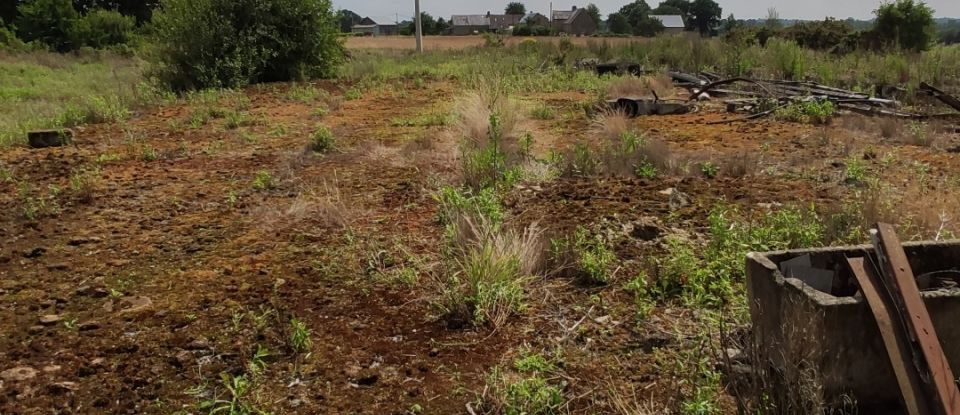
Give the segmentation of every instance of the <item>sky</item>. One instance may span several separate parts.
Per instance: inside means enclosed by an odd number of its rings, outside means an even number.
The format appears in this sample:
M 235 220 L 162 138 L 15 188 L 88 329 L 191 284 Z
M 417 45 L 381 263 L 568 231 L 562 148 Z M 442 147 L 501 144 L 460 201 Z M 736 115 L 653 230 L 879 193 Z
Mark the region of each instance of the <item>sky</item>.
M 776 8 L 782 19 L 822 19 L 826 17 L 867 19 L 872 17 L 872 13 L 880 4 L 880 0 L 767 0 L 763 1 L 749 0 L 717 0 L 723 9 L 724 18 L 732 13 L 738 18 L 766 18 L 768 8 Z M 381 23 L 388 23 L 397 19 L 404 20 L 415 14 L 413 0 L 332 0 L 336 9 L 350 9 L 362 16 L 368 16 Z M 448 18 L 454 14 L 484 14 L 488 11 L 501 14 L 509 1 L 471 0 L 421 0 L 421 9 L 434 16 Z M 553 0 L 554 10 L 569 10 L 573 5 L 584 6 L 591 2 L 599 6 L 603 15 L 615 12 L 621 7 L 633 0 L 584 0 L 580 2 L 573 0 Z M 935 10 L 937 17 L 947 17 L 960 18 L 960 0 L 927 0 L 927 4 Z M 547 15 L 550 8 L 551 0 L 521 0 L 529 9 Z M 660 0 L 646 0 L 651 7 L 656 7 Z

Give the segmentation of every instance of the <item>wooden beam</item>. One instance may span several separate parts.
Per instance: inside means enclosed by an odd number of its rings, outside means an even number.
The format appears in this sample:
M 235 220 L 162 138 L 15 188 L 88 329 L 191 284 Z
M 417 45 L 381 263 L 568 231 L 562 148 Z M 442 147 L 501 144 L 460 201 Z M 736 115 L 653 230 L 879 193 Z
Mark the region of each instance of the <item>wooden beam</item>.
M 864 258 L 848 258 L 847 262 L 858 282 L 862 293 L 875 318 L 891 364 L 899 385 L 905 409 L 908 415 L 927 415 L 931 413 L 924 394 L 924 387 L 919 373 L 913 363 L 912 353 L 907 335 L 892 300 L 884 290 L 883 285 L 872 264 L 868 265 Z
M 956 379 L 946 358 L 927 309 L 922 298 L 906 254 L 892 225 L 882 223 L 877 225 L 874 241 L 887 287 L 915 347 L 919 349 L 919 356 L 926 364 L 920 369 L 928 371 L 930 384 L 929 388 L 933 400 L 932 405 L 941 415 L 960 415 L 960 391 L 957 387 Z

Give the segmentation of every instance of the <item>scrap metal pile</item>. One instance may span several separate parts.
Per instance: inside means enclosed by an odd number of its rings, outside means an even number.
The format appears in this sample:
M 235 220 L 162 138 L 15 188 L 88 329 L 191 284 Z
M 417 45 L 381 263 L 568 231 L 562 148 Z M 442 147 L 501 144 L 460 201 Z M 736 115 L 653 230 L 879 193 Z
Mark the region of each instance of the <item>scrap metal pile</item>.
M 925 114 L 903 110 L 901 102 L 893 98 L 880 98 L 859 92 L 831 87 L 807 81 L 764 80 L 741 77 L 722 79 L 716 74 L 706 72 L 696 75 L 674 72 L 669 72 L 676 86 L 687 88 L 691 93 L 689 101 L 699 100 L 705 97 L 728 97 L 724 102 L 729 112 L 743 112 L 751 114 L 745 117 L 721 122 L 732 122 L 759 118 L 773 114 L 778 110 L 794 104 L 813 101 L 829 101 L 838 109 L 869 116 L 881 116 L 915 120 L 925 120 L 939 118 L 960 118 L 960 100 L 926 83 L 921 83 L 919 91 L 935 98 L 954 109 L 954 112 Z M 903 91 L 897 88 L 878 88 L 879 92 L 894 91 Z

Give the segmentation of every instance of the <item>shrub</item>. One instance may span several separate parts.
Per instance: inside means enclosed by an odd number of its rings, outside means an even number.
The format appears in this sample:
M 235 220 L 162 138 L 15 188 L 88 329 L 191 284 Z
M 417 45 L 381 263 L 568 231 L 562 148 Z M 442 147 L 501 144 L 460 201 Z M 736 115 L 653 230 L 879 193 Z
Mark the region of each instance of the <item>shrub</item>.
M 766 46 L 767 58 L 771 60 L 767 66 L 776 71 L 782 76 L 787 79 L 800 79 L 806 74 L 806 63 L 805 52 L 797 43 L 793 41 L 774 38 L 769 40 Z
M 827 100 L 810 100 L 808 101 L 794 103 L 779 109 L 776 112 L 776 116 L 782 120 L 802 123 L 817 124 L 826 124 L 831 120 L 836 110 L 832 102 Z
M 71 31 L 79 17 L 70 0 L 34 0 L 22 2 L 18 7 L 19 17 L 16 22 L 19 37 L 27 42 L 38 41 L 47 45 L 60 52 L 65 52 L 80 47 L 71 41 L 70 36 Z
M 87 46 L 95 48 L 102 48 L 115 45 L 126 44 L 131 38 L 136 22 L 133 17 L 125 16 L 116 11 L 100 10 L 94 10 L 89 12 L 77 21 L 70 30 L 70 38 L 73 46 Z
M 154 36 L 157 46 L 151 55 L 153 76 L 162 83 L 177 91 L 214 87 L 234 87 L 252 83 L 292 80 L 307 77 L 331 77 L 343 59 L 344 49 L 339 36 L 330 0 L 162 0 L 160 9 L 154 16 Z
M 611 269 L 617 258 L 616 254 L 612 251 L 605 240 L 599 235 L 590 235 L 586 228 L 580 227 L 573 234 L 567 237 L 551 241 L 550 252 L 550 260 L 553 266 L 559 274 L 573 276 L 588 284 L 607 284 L 612 278 Z
M 324 154 L 330 152 L 334 147 L 335 140 L 333 134 L 330 129 L 325 126 L 321 126 L 311 135 L 309 148 L 314 152 Z
M 934 11 L 922 1 L 906 0 L 897 0 L 893 2 L 884 3 L 875 11 L 876 17 L 875 25 L 873 32 L 889 45 L 911 50 L 919 51 L 929 49 L 936 37 L 936 28 L 933 15 Z

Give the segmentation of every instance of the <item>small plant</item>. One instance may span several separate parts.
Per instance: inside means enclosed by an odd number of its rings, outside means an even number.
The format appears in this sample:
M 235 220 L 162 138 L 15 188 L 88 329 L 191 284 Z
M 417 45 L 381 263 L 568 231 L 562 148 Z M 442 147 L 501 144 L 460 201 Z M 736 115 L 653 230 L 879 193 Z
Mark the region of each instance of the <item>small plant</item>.
M 806 101 L 794 103 L 778 109 L 776 111 L 777 118 L 787 121 L 817 125 L 826 124 L 831 120 L 836 111 L 834 104 L 828 100 L 811 99 Z
M 225 114 L 224 120 L 224 127 L 229 130 L 233 130 L 241 127 L 250 125 L 252 123 L 247 114 L 242 112 L 234 111 L 230 111 Z
M 543 120 L 550 120 L 555 119 L 556 115 L 552 108 L 546 104 L 542 104 L 534 107 L 531 111 L 531 115 L 534 119 Z
M 482 399 L 481 406 L 490 413 L 498 413 L 512 415 L 546 415 L 560 413 L 565 401 L 563 392 L 564 382 L 557 383 L 551 379 L 557 371 L 555 364 L 539 354 L 534 354 L 524 351 L 512 364 L 518 373 L 511 373 L 500 367 L 493 369 L 487 380 L 488 390 Z
M 200 409 L 204 410 L 208 410 L 210 414 L 247 415 L 263 414 L 264 412 L 245 401 L 253 386 L 252 382 L 245 375 L 237 376 L 233 376 L 227 373 L 221 373 L 221 384 L 225 388 L 229 395 L 226 399 L 217 399 L 201 402 Z
M 639 178 L 650 179 L 655 179 L 658 175 L 658 170 L 654 164 L 644 161 L 637 165 L 636 170 L 636 174 Z
M 321 125 L 317 129 L 310 137 L 310 148 L 313 152 L 325 154 L 333 150 L 335 141 L 333 134 L 329 128 Z
M 271 190 L 276 187 L 273 177 L 269 171 L 263 170 L 259 170 L 256 174 L 252 183 L 253 189 L 258 191 Z
M 612 278 L 611 269 L 617 257 L 600 235 L 591 236 L 588 230 L 583 227 L 578 227 L 574 234 L 565 238 L 551 240 L 550 253 L 551 260 L 560 271 L 569 270 L 570 274 L 589 284 L 607 284 Z
M 347 90 L 344 94 L 344 99 L 348 101 L 358 100 L 363 97 L 363 92 L 359 87 L 355 87 Z
M 69 179 L 69 184 L 71 192 L 78 202 L 85 203 L 90 203 L 93 199 L 101 178 L 101 172 L 99 168 L 94 169 L 83 169 L 75 172 Z
M 719 172 L 719 168 L 715 163 L 709 162 L 703 162 L 700 166 L 700 170 L 704 177 L 711 179 L 716 178 Z
M 159 159 L 159 154 L 155 148 L 148 144 L 145 144 L 140 147 L 140 159 L 146 162 L 151 162 L 155 161 Z
M 865 182 L 868 173 L 866 163 L 858 157 L 850 157 L 846 162 L 845 179 L 847 182 L 856 184 Z
M 311 332 L 303 321 L 295 318 L 290 321 L 291 333 L 289 339 L 289 344 L 295 353 L 304 353 L 309 351 L 312 347 Z
M 624 289 L 633 293 L 635 305 L 636 306 L 638 318 L 643 319 L 650 315 L 656 304 L 650 289 L 647 274 L 641 273 L 624 285 Z
M 247 371 L 255 378 L 259 377 L 267 368 L 268 364 L 265 360 L 271 356 L 269 349 L 257 343 L 257 350 L 256 350 L 247 366 Z M 243 314 L 237 314 L 242 318 Z M 238 324 L 236 321 L 234 324 Z
M 478 215 L 488 219 L 492 224 L 499 225 L 502 221 L 504 216 L 499 197 L 493 189 L 487 188 L 475 192 L 468 189 L 460 189 L 444 185 L 433 197 L 439 204 L 438 215 L 438 222 L 444 225 L 451 225 L 460 217 L 464 215 Z

